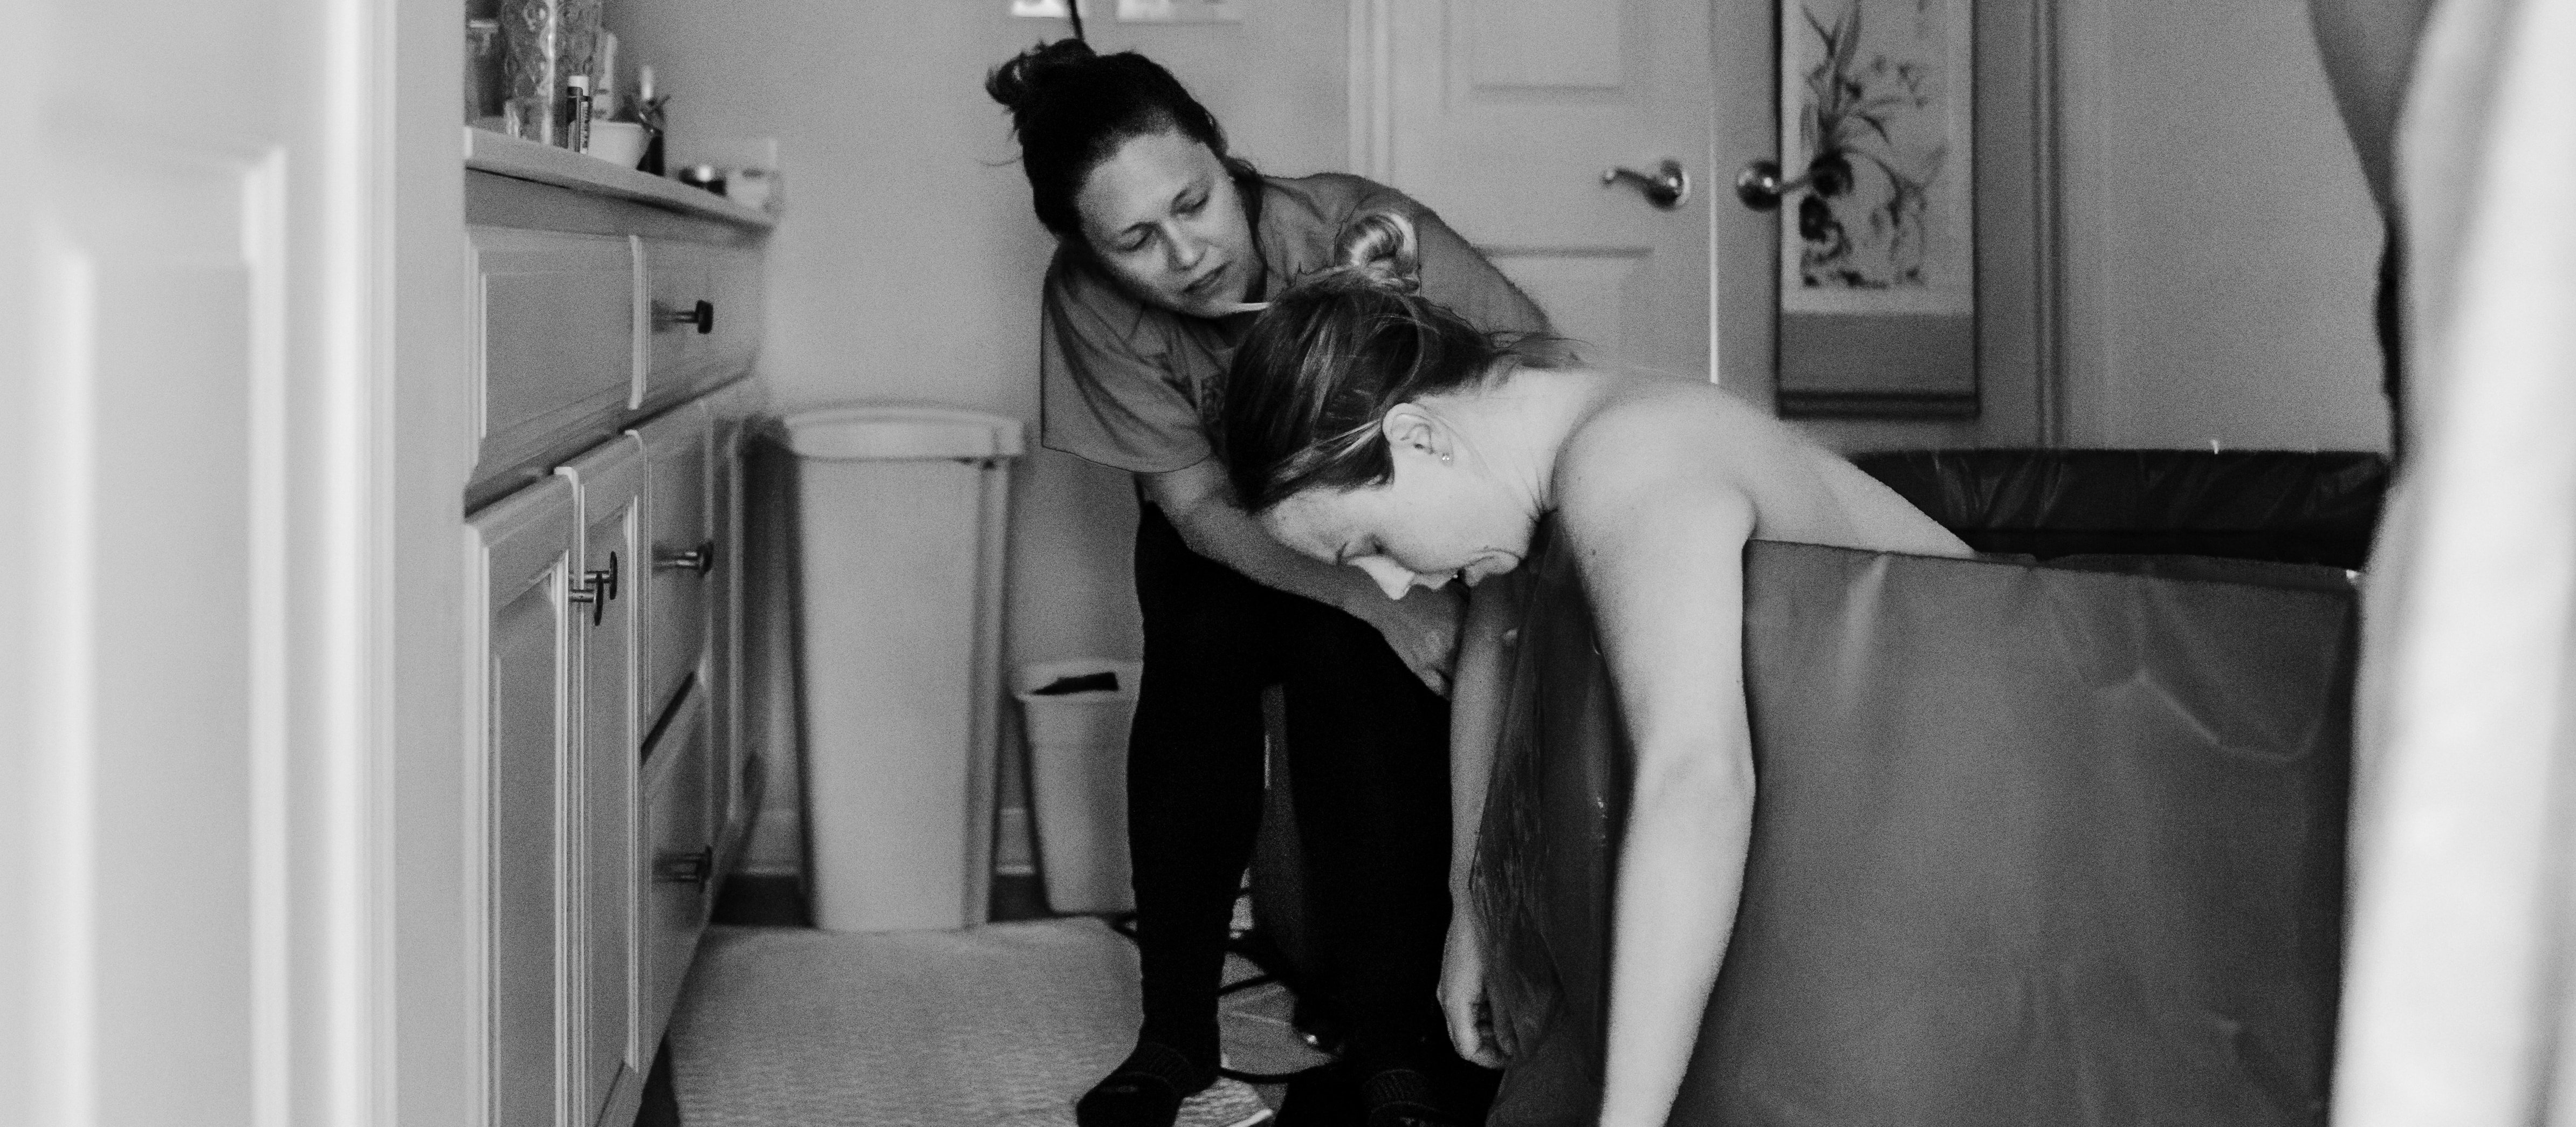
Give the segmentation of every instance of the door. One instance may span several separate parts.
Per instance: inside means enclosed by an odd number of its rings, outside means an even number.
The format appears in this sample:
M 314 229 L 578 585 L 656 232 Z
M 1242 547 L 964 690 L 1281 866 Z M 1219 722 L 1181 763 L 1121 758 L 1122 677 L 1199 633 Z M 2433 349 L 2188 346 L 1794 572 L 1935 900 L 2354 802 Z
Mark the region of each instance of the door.
M 1712 0 L 1442 0 L 1420 4 L 1375 0 L 1372 30 L 1385 38 L 1387 105 L 1380 110 L 1385 168 L 1370 169 L 1439 212 L 1547 309 L 1558 330 L 1583 342 L 1586 359 L 1767 388 L 1770 278 L 1768 224 L 1746 223 L 1714 171 L 1718 141 L 1752 136 L 1768 152 L 1770 45 L 1768 34 L 1711 37 Z M 1667 160 L 1688 180 L 1688 192 L 1660 207 L 1630 178 L 1604 184 L 1604 170 L 1622 167 L 1655 176 Z M 1767 4 L 1714 0 L 1714 12 L 1730 28 L 1770 27 Z M 1748 269 L 1713 271 L 1719 261 L 1744 261 Z
M 636 912 L 632 875 L 636 848 L 637 771 L 645 727 L 639 630 L 649 595 L 646 535 L 647 466 L 639 439 L 627 434 L 593 449 L 557 472 L 575 487 L 580 523 L 581 574 L 589 597 L 577 622 L 582 638 L 575 847 L 570 859 L 576 887 L 575 1084 L 581 1123 L 595 1123 L 601 1110 L 639 1097 L 643 1055 L 636 1043 Z
M 1794 176 L 1786 207 L 1759 210 L 1740 200 L 1734 182 L 1757 161 L 1782 162 L 1781 10 L 1798 10 L 1827 22 L 1849 5 L 1735 0 L 1354 0 L 1353 165 L 1436 208 L 1547 308 L 1561 332 L 1594 342 L 1586 358 L 1707 377 L 1757 405 L 1802 416 L 1799 428 L 1837 448 L 2054 443 L 2062 407 L 2055 194 L 2055 5 L 2026 0 L 1916 7 L 1973 19 L 1973 160 L 1951 162 L 1958 177 L 1973 176 L 1973 313 L 1829 315 L 1781 311 L 1782 242 L 1805 231 L 1782 220 L 1802 204 Z M 1668 156 L 1690 177 L 1690 194 L 1669 211 L 1655 208 L 1630 179 L 1601 183 L 1611 167 L 1650 173 Z M 1800 21 L 1798 47 L 1808 51 L 1814 25 Z
M 576 968 L 574 883 L 564 859 L 574 854 L 573 783 L 577 773 L 578 728 L 572 671 L 580 667 L 579 599 L 590 594 L 577 566 L 581 553 L 574 489 L 558 477 L 532 486 L 482 511 L 469 521 L 474 576 L 467 589 L 481 603 L 471 621 L 482 623 L 480 686 L 485 703 L 480 736 L 488 857 L 480 900 L 489 914 L 485 965 L 492 969 L 485 996 L 491 1124 L 500 1125 L 566 1124 L 578 1127 L 571 1076 L 574 1019 L 560 986 L 571 981 Z
M 133 1125 L 316 1122 L 393 1102 L 390 925 L 392 861 L 375 641 L 370 616 L 393 602 L 378 581 L 390 538 L 369 508 L 388 494 L 371 399 L 395 346 L 375 332 L 389 315 L 391 264 L 367 239 L 391 240 L 390 193 L 370 194 L 386 143 L 372 109 L 386 84 L 374 3 L 35 0 L 9 5 L 0 35 L 0 145 L 16 168 L 0 191 L 0 523 L 11 543 L 0 610 L 0 989 L 0 1124 Z M 437 565 L 453 577 L 458 543 L 450 530 Z

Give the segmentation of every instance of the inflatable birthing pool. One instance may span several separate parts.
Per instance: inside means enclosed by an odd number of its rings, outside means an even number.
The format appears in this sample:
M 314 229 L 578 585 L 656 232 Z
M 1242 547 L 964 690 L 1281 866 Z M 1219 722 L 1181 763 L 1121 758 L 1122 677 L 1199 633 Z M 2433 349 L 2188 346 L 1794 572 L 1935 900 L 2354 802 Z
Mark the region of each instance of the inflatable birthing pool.
M 2337 998 L 2357 601 L 2348 573 L 2336 567 L 2171 556 L 1939 559 L 1757 541 L 1746 550 L 1746 672 L 1758 788 L 1743 904 L 1672 1123 L 1764 1127 L 1818 1124 L 1920 1125 L 2305 1124 L 2324 1122 Z M 1552 536 L 1525 568 L 1530 595 L 1513 653 L 1513 692 L 1478 845 L 1472 907 L 1484 913 L 1502 1012 L 1521 1048 L 1489 1121 L 1498 1127 L 1590 1123 L 1600 1101 L 1611 908 L 1629 753 L 1571 555 Z

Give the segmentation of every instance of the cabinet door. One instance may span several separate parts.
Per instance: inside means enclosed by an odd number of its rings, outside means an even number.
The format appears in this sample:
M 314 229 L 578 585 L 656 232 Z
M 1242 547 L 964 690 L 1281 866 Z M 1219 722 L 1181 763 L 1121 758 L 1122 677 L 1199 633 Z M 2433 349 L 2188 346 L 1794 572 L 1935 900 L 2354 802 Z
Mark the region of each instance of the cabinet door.
M 750 557 L 746 535 L 747 483 L 745 460 L 753 416 L 761 409 L 761 384 L 745 379 L 705 398 L 711 419 L 710 487 L 710 526 L 718 547 L 719 568 L 711 575 L 709 642 L 710 763 L 715 776 L 711 788 L 711 824 L 719 830 L 719 850 L 739 849 L 733 834 L 751 813 L 745 802 L 750 741 L 745 736 L 747 699 L 744 619 Z
M 578 1089 L 586 1123 L 595 1122 L 600 1108 L 638 1093 L 642 1058 L 635 1043 L 635 911 L 631 874 L 636 850 L 637 766 L 644 726 L 640 710 L 640 627 L 649 597 L 644 537 L 647 520 L 646 466 L 639 441 L 629 434 L 597 447 L 557 472 L 575 486 L 581 529 L 581 571 L 594 597 L 582 616 L 581 733 L 577 775 L 576 929 L 579 972 L 574 985 Z
M 691 401 L 631 432 L 642 442 L 650 469 L 650 544 L 645 651 L 649 659 L 645 693 L 646 715 L 659 718 L 683 683 L 701 667 L 704 655 L 709 594 L 715 584 L 714 575 L 725 563 L 707 522 L 709 420 L 704 404 Z
M 649 853 L 638 872 L 643 913 L 640 948 L 644 961 L 640 1038 L 648 1045 L 656 1042 L 665 1029 L 711 905 L 715 860 L 715 825 L 711 819 L 707 692 L 693 684 L 660 730 L 646 762 L 646 831 Z
M 711 425 L 709 519 L 711 534 L 718 546 L 720 566 L 710 590 L 708 702 L 712 783 L 710 820 L 721 836 L 732 828 L 740 788 L 737 688 L 741 665 L 739 645 L 739 593 L 744 559 L 739 503 L 741 419 L 726 410 L 726 395 L 710 396 Z
M 575 1117 L 576 1086 L 570 1082 L 573 1012 L 563 1004 L 575 967 L 572 870 L 562 862 L 573 853 L 572 782 L 576 773 L 577 698 L 570 671 L 577 667 L 581 637 L 574 627 L 580 551 L 574 491 L 568 481 L 552 480 L 530 487 L 482 511 L 469 521 L 470 597 L 478 599 L 477 692 L 482 703 L 480 763 L 486 796 L 481 901 L 488 916 L 484 955 L 490 1122 L 504 1127 L 588 1125 Z

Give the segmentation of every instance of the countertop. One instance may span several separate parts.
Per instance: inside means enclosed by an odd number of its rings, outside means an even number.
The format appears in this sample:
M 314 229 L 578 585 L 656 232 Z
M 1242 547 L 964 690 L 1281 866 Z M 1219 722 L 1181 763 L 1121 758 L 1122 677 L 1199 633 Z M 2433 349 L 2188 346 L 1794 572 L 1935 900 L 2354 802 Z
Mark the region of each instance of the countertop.
M 763 210 L 751 208 L 711 192 L 561 148 L 470 127 L 463 128 L 466 169 L 630 200 L 653 206 L 763 230 L 775 227 L 776 217 Z

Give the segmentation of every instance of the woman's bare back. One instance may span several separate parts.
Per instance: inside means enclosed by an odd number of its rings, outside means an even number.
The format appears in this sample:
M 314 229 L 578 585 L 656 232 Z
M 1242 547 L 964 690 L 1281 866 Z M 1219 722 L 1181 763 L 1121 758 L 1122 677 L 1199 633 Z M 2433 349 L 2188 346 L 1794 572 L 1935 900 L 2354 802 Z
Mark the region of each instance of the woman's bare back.
M 1753 538 L 1929 555 L 1964 556 L 1972 553 L 1958 538 L 1849 462 L 1713 385 L 1658 376 L 1591 372 L 1567 374 L 1597 381 L 1596 407 L 1570 434 L 1556 465 L 1560 504 L 1605 503 L 1636 505 L 1641 516 L 1658 508 L 1657 498 L 1678 500 L 1706 489 L 1738 493 L 1749 501 L 1754 517 Z

